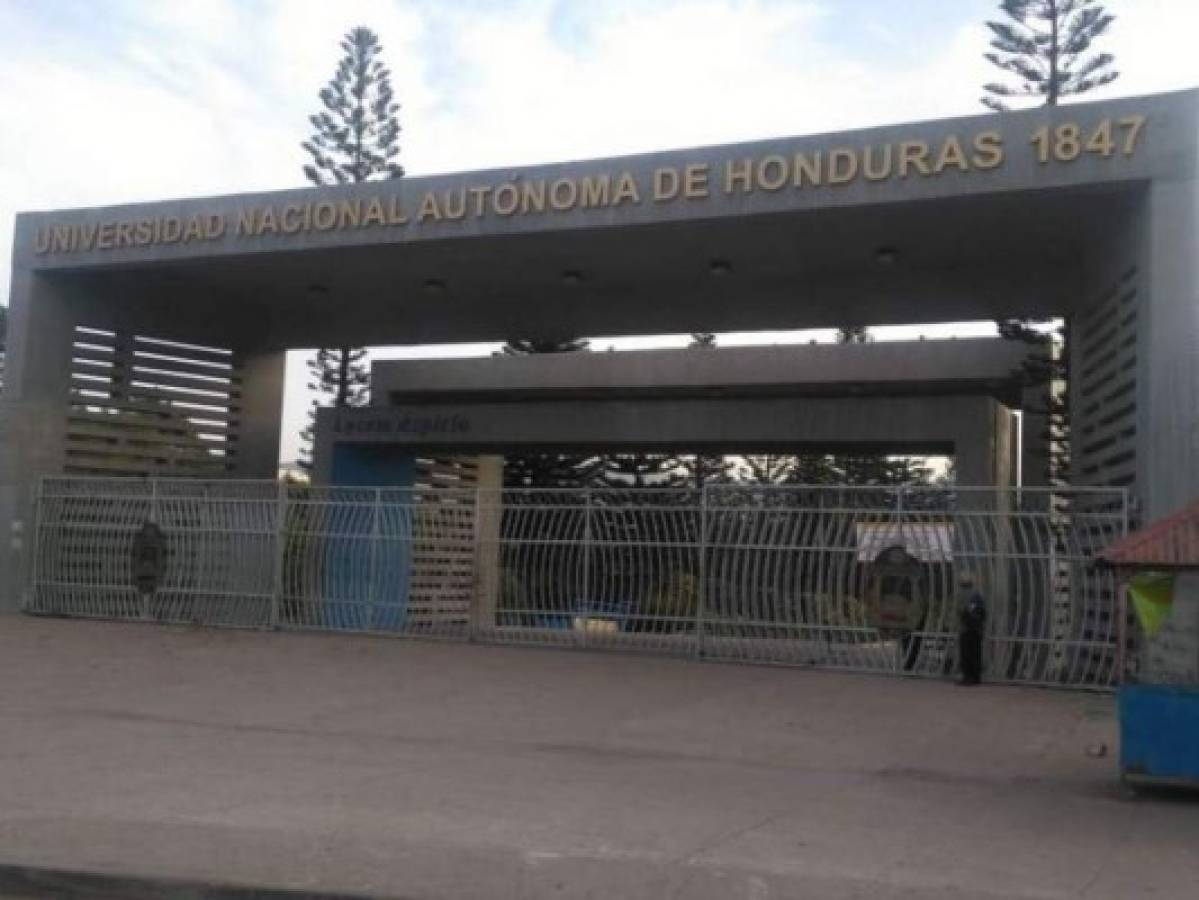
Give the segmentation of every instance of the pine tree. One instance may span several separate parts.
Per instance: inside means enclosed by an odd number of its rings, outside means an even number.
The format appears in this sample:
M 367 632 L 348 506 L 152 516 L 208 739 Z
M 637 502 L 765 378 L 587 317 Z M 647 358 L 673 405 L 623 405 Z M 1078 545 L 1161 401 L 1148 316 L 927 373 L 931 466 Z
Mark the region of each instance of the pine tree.
M 1069 328 L 1064 322 L 1053 333 L 1035 325 L 1045 325 L 1053 320 L 1043 319 L 1007 319 L 997 322 L 1000 335 L 1005 339 L 1021 341 L 1029 346 L 1031 351 L 1022 365 L 1020 373 L 1024 387 L 1044 387 L 1044 406 L 1026 410 L 1046 417 L 1046 431 L 1040 435 L 1046 442 L 1048 457 L 1045 461 L 1050 485 L 1067 485 L 1070 479 L 1071 443 L 1070 408 L 1068 400 L 1069 366 Z
M 994 65 L 1021 78 L 1018 86 L 994 83 L 983 86 L 990 95 L 980 101 L 995 112 L 1008 109 L 1004 97 L 1032 97 L 1042 99 L 1047 106 L 1056 106 L 1062 97 L 1082 94 L 1113 81 L 1119 76 L 1111 53 L 1091 53 L 1092 44 L 1106 33 L 1115 19 L 1097 0 L 1005 0 L 999 5 L 1011 22 L 987 22 L 993 36 L 991 46 L 996 51 L 984 55 Z M 1043 347 L 1025 364 L 1023 374 L 1027 385 L 1047 385 L 1048 403 L 1044 411 L 1048 418 L 1049 474 L 1052 482 L 1065 483 L 1069 479 L 1070 443 L 1070 412 L 1068 400 L 1068 326 L 1063 327 L 1056 342 L 1034 326 L 1050 320 L 1009 317 L 996 322 L 1001 337 Z
M 780 454 L 752 454 L 742 457 L 743 468 L 739 480 L 753 485 L 780 485 L 798 483 L 795 477 L 797 460 L 796 455 Z
M 530 339 L 510 339 L 502 346 L 502 354 L 507 355 L 524 355 L 550 353 L 575 352 L 589 349 L 590 342 L 584 339 L 570 338 L 559 339 L 549 338 L 534 338 Z
M 735 480 L 735 459 L 726 455 L 707 453 L 698 453 L 694 454 L 686 454 L 674 457 L 683 474 L 687 486 L 701 489 L 706 486 L 726 483 Z
M 319 95 L 324 109 L 309 118 L 315 134 L 301 145 L 313 160 L 304 167 L 305 176 L 315 185 L 358 183 L 376 179 L 392 179 L 402 177 L 405 171 L 396 161 L 399 151 L 398 103 L 394 101 L 389 71 L 380 58 L 383 48 L 376 34 L 368 28 L 359 27 L 350 31 L 340 44 L 343 54 L 333 77 Z
M 1092 44 L 1107 32 L 1115 18 L 1096 0 L 1003 0 L 999 7 L 1008 20 L 986 22 L 992 34 L 990 46 L 994 49 L 983 56 L 994 65 L 1017 78 L 1015 85 L 999 82 L 986 84 L 981 102 L 994 111 L 1008 110 L 1007 98 L 1025 97 L 1043 100 L 1045 105 L 1054 106 L 1065 96 L 1082 94 L 1114 81 L 1120 75 L 1113 67 L 1115 59 L 1111 53 L 1091 53 Z
M 598 483 L 605 487 L 634 489 L 651 488 L 676 488 L 686 486 L 689 477 L 677 457 L 670 454 L 652 453 L 619 453 L 606 455 L 598 472 Z
M 872 342 L 873 338 L 867 326 L 861 325 L 855 325 L 853 326 L 845 326 L 837 329 L 838 332 L 836 342 L 840 344 L 859 344 Z
M 346 184 L 403 177 L 404 171 L 397 161 L 399 150 L 398 103 L 394 100 L 389 71 L 381 59 L 383 49 L 377 35 L 366 27 L 353 28 L 340 43 L 343 55 L 330 82 L 318 93 L 323 109 L 308 118 L 315 132 L 300 145 L 312 159 L 302 170 L 313 185 Z M 345 346 L 320 349 L 308 362 L 311 389 L 331 398 L 333 407 L 365 405 L 369 396 L 369 372 L 365 349 Z M 320 401 L 314 401 L 308 424 L 301 434 L 304 458 L 300 464 L 310 466 L 316 409 Z
M 929 483 L 931 472 L 923 463 L 913 458 L 870 453 L 838 454 L 828 458 L 832 469 L 839 474 L 838 481 L 853 485 L 895 486 L 912 483 Z

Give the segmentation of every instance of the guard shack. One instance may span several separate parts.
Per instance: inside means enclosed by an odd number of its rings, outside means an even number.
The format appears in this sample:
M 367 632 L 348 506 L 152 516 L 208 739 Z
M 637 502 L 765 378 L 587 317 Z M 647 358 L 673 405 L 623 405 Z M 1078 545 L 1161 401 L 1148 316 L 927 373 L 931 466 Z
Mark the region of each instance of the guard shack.
M 1199 654 L 1193 638 L 1199 628 L 1199 501 L 1165 518 L 1102 551 L 1098 564 L 1120 571 L 1125 604 L 1121 609 L 1122 620 L 1143 630 L 1138 656 L 1124 666 L 1125 679 L 1120 688 L 1119 708 L 1121 736 L 1120 765 L 1122 778 L 1135 785 L 1180 785 L 1199 790 Z M 1137 615 L 1130 616 L 1126 601 L 1131 597 Z

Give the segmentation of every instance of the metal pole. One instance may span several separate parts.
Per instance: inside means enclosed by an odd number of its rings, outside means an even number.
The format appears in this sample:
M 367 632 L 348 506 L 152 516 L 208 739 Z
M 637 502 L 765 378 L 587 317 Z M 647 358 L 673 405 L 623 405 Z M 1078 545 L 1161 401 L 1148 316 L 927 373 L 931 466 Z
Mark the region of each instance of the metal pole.
M 1118 575 L 1117 582 L 1118 617 L 1117 632 L 1118 645 L 1117 652 L 1117 667 L 1116 680 L 1117 686 L 1124 685 L 1127 669 L 1127 636 L 1128 600 L 1128 579 Z
M 584 492 L 584 509 L 585 519 L 584 523 L 582 596 L 585 608 L 590 609 L 591 591 L 591 552 L 593 541 L 593 533 L 591 491 L 588 487 Z
M 701 490 L 700 495 L 697 574 L 696 643 L 696 658 L 703 658 L 705 651 L 705 628 L 707 593 L 707 502 L 709 486 L 705 485 Z
M 481 598 L 487 586 L 482 584 L 483 566 L 481 518 L 482 489 L 477 482 L 473 491 L 472 554 L 472 586 L 470 606 L 467 619 L 467 640 L 474 643 L 478 639 Z
M 379 520 L 381 508 L 381 488 L 375 488 L 375 499 L 372 509 L 372 517 L 369 553 L 367 595 L 367 629 L 371 630 L 374 625 L 377 601 L 377 554 L 380 530 L 379 525 Z
M 46 476 L 39 476 L 34 494 L 31 521 L 31 534 L 28 542 L 30 557 L 27 570 L 29 582 L 27 588 L 20 578 L 15 586 L 20 591 L 19 607 L 22 612 L 27 612 L 36 601 L 40 563 L 40 525 L 45 494 L 45 486 Z M 14 541 L 18 536 L 14 534 L 9 537 Z
M 150 501 L 148 521 L 155 524 L 159 523 L 158 498 L 158 482 L 157 478 L 150 477 Z M 140 607 L 139 612 L 142 619 L 150 620 L 150 600 L 151 592 L 143 589 L 140 593 Z
M 287 514 L 288 484 L 280 479 L 277 486 L 277 495 L 275 509 L 275 549 L 272 578 L 272 595 L 269 622 L 270 629 L 278 629 L 280 625 L 282 596 L 284 591 L 284 560 L 287 542 Z

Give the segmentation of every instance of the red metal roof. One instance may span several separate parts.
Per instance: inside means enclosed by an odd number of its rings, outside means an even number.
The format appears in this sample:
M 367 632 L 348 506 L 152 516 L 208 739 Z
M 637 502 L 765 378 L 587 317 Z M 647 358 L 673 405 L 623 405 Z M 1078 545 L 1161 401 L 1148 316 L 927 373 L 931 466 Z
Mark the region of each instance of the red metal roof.
M 1109 546 L 1098 555 L 1098 560 L 1110 566 L 1156 568 L 1199 568 L 1199 500 L 1175 513 L 1161 519 Z

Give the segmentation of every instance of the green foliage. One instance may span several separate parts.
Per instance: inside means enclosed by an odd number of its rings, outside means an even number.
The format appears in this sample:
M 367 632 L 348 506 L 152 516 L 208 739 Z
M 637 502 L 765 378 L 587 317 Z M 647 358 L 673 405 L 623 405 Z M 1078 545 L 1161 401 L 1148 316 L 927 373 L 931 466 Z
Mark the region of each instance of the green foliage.
M 698 574 L 690 571 L 673 571 L 664 584 L 657 585 L 640 606 L 638 612 L 639 617 L 633 624 L 636 630 L 660 633 L 669 633 L 692 630 L 698 613 L 700 592 L 700 580 Z
M 990 95 L 982 98 L 983 104 L 996 111 L 1008 110 L 1006 98 L 1027 97 L 1042 99 L 1046 106 L 1056 105 L 1061 97 L 1083 94 L 1118 78 L 1112 53 L 1092 53 L 1092 44 L 1106 33 L 1115 19 L 1097 0 L 1004 0 L 1000 6 L 1009 21 L 990 22 L 993 52 L 984 55 L 994 65 L 1017 76 L 1017 85 L 993 83 L 983 87 Z M 1045 437 L 1049 450 L 1048 469 L 1051 483 L 1066 484 L 1070 478 L 1071 434 L 1068 379 L 1068 333 L 1063 327 L 1056 341 L 1034 326 L 1049 321 L 1044 319 L 1010 318 L 996 321 L 1000 336 L 1039 347 L 1023 365 L 1021 373 L 1026 386 L 1045 386 L 1046 408 L 1029 411 L 1045 414 L 1048 425 Z
M 599 456 L 548 452 L 509 455 L 504 458 L 504 486 L 508 488 L 576 488 L 585 487 L 595 482 L 603 462 Z
M 678 458 L 670 454 L 654 453 L 618 453 L 604 456 L 597 476 L 599 483 L 608 488 L 676 488 L 686 486 L 688 479 L 686 471 Z
M 300 434 L 305 457 L 299 462 L 306 467 L 311 464 L 311 450 L 315 437 L 316 410 L 322 406 L 330 406 L 338 408 L 366 406 L 369 399 L 369 374 L 366 349 L 345 347 L 332 349 L 323 348 L 307 361 L 310 379 L 307 386 L 310 391 L 317 393 L 318 397 L 312 401 L 308 422 Z
M 688 346 L 691 348 L 704 349 L 709 349 L 717 347 L 716 334 L 707 332 L 702 332 L 698 333 L 691 333 L 692 341 Z
M 381 60 L 382 46 L 376 34 L 366 27 L 351 29 L 340 44 L 343 54 L 332 78 L 319 95 L 323 109 L 309 118 L 315 133 L 301 145 L 313 160 L 303 171 L 313 185 L 359 183 L 379 178 L 399 178 L 405 173 L 396 160 L 399 152 L 398 104 L 394 101 L 389 71 Z
M 736 479 L 736 461 L 733 457 L 717 454 L 698 454 L 684 455 L 677 457 L 678 465 L 684 473 L 687 487 L 701 488 L 707 485 L 728 483 Z
M 873 338 L 867 326 L 861 325 L 838 327 L 837 343 L 842 344 L 858 344 L 871 342 Z
M 382 46 L 376 34 L 365 26 L 352 29 L 340 43 L 343 55 L 331 80 L 318 94 L 323 108 L 309 119 L 315 133 L 301 145 L 311 158 L 302 171 L 313 185 L 360 183 L 372 180 L 400 178 L 405 172 L 398 163 L 399 143 L 398 104 L 394 100 L 389 71 L 381 60 Z M 335 407 L 361 406 L 368 402 L 369 370 L 365 350 L 356 347 L 321 348 L 307 363 L 312 382 L 308 386 Z M 301 466 L 310 467 L 315 430 L 316 408 L 323 404 L 314 400 L 307 425 L 301 433 L 302 452 Z
M 1119 74 L 1113 67 L 1115 60 L 1111 53 L 1092 53 L 1093 43 L 1105 34 L 1115 19 L 1097 0 L 1004 0 L 999 5 L 1007 20 L 987 21 L 992 37 L 986 59 L 1004 72 L 1015 76 L 1015 83 L 994 82 L 983 86 L 987 94 L 980 101 L 990 109 L 1001 111 L 1009 109 L 1006 100 L 1017 97 L 1035 98 L 1052 107 L 1064 96 L 1082 94 L 1115 80 Z
M 744 466 L 738 480 L 748 484 L 763 485 L 824 485 L 835 484 L 893 486 L 908 484 L 928 484 L 932 474 L 920 459 L 882 454 L 860 453 L 856 454 L 808 454 L 748 455 L 743 458 Z
M 1000 335 L 1006 339 L 1019 341 L 1033 348 L 1022 365 L 1020 374 L 1024 387 L 1044 387 L 1044 405 L 1025 410 L 1046 417 L 1047 429 L 1041 436 L 1048 443 L 1048 472 L 1051 483 L 1061 485 L 1068 484 L 1070 476 L 1071 448 L 1071 412 L 1069 402 L 1069 329 L 1065 323 L 1051 331 L 1043 327 L 1054 320 L 1048 319 L 1010 318 L 996 322 Z
M 509 339 L 502 347 L 502 354 L 516 356 L 533 354 L 575 352 L 589 349 L 589 340 L 574 338 L 530 338 L 526 339 Z

